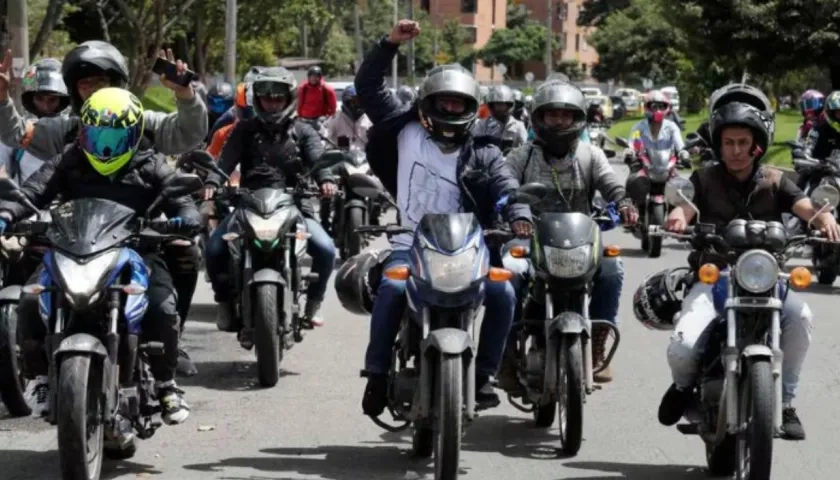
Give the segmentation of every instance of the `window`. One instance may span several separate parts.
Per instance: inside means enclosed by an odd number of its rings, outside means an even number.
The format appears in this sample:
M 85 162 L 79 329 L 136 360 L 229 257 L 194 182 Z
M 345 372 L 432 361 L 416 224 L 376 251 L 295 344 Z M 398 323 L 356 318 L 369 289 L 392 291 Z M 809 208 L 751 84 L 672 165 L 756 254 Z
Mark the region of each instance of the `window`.
M 495 29 L 496 21 L 496 12 L 497 0 L 492 0 L 492 4 L 491 9 L 492 15 L 491 24 Z
M 465 39 L 464 44 L 475 44 L 477 41 L 477 27 L 474 25 L 461 25 L 461 26 L 465 33 Z
M 421 0 L 420 3 L 420 7 L 421 9 L 426 11 L 427 13 L 430 9 L 430 0 Z
M 562 51 L 564 51 L 566 47 L 567 43 L 567 32 L 557 33 L 557 41 L 558 43 L 557 50 Z
M 477 0 L 461 0 L 461 13 L 476 13 L 477 9 Z
M 579 52 L 580 50 L 580 34 L 575 34 L 575 52 Z
M 564 2 L 560 2 L 557 6 L 557 19 L 562 20 L 566 20 L 568 15 L 568 5 Z

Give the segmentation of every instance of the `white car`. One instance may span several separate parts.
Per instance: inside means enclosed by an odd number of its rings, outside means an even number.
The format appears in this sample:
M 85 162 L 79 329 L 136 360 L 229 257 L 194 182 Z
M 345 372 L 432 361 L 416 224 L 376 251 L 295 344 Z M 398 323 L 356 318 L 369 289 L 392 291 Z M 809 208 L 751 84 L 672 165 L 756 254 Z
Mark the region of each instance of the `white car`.
M 350 86 L 354 86 L 354 82 L 350 81 L 351 82 L 325 82 L 328 86 L 332 87 L 335 92 L 336 96 L 337 106 L 337 111 L 340 111 L 342 103 L 342 95 L 345 89 Z
M 596 97 L 603 96 L 603 94 L 599 87 L 582 87 L 581 90 L 585 96 L 585 97 L 589 98 L 590 97 Z
M 666 94 L 671 102 L 671 107 L 674 112 L 679 112 L 680 106 L 680 100 L 679 93 L 676 87 L 672 86 L 660 88 L 660 91 L 665 94 Z

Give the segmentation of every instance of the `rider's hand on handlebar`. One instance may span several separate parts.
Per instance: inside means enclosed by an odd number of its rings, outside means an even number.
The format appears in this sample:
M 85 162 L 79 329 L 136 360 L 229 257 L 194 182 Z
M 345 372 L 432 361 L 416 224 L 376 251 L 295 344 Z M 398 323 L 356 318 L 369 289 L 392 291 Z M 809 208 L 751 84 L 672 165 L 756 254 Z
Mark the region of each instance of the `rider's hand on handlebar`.
M 621 217 L 624 224 L 629 225 L 635 225 L 639 219 L 639 215 L 637 209 L 633 206 L 626 206 L 619 209 L 619 213 Z
M 336 184 L 332 182 L 325 182 L 320 185 L 321 194 L 323 198 L 330 198 L 334 196 L 338 192 L 338 188 Z
M 517 220 L 511 223 L 511 229 L 515 235 L 519 238 L 528 238 L 532 236 L 533 232 L 533 224 L 526 220 Z
M 678 233 L 683 233 L 687 227 L 687 223 L 685 219 L 680 217 L 673 217 L 669 216 L 666 220 L 664 227 L 668 231 Z
M 831 214 L 823 213 L 816 219 L 819 224 L 820 231 L 824 237 L 833 242 L 840 240 L 840 226 Z
M 202 198 L 206 201 L 211 200 L 214 198 L 217 188 L 213 185 L 205 185 L 202 192 Z

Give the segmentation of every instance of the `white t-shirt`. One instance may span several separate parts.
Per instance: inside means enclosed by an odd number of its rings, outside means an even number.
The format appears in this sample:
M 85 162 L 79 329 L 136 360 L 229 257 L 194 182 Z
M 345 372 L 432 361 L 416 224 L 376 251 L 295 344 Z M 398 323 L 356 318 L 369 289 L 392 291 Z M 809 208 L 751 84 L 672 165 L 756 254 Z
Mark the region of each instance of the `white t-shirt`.
M 461 194 L 457 179 L 457 165 L 460 152 L 443 153 L 419 122 L 410 122 L 398 134 L 398 175 L 397 200 L 403 225 L 414 229 L 426 213 L 458 213 L 462 211 Z M 397 250 L 411 248 L 414 234 L 399 234 L 392 239 L 392 247 Z

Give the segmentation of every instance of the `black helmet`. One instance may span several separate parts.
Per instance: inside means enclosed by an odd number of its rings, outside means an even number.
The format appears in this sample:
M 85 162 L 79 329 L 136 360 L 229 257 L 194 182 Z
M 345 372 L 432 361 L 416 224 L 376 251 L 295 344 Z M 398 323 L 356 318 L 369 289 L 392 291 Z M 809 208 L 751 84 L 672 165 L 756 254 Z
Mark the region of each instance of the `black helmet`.
M 766 154 L 770 141 L 770 133 L 773 120 L 769 115 L 750 105 L 736 102 L 732 102 L 723 105 L 712 113 L 709 124 L 712 136 L 712 149 L 717 159 L 721 159 L 721 133 L 724 128 L 734 126 L 748 127 L 753 133 L 756 150 L 753 151 L 754 160 L 759 160 Z
M 686 292 L 691 276 L 690 269 L 683 267 L 671 269 L 667 269 L 647 277 L 638 288 L 633 297 L 633 309 L 635 317 L 647 328 L 658 330 L 673 330 L 675 326 L 674 317 L 681 309 L 682 297 Z
M 755 87 L 748 85 L 739 83 L 724 86 L 712 93 L 709 100 L 709 110 L 710 116 L 719 108 L 728 103 L 736 102 L 750 105 L 763 112 L 771 118 L 775 116 L 772 105 L 767 97 L 762 91 Z M 775 126 L 773 121 L 770 132 L 771 140 L 773 135 Z
M 45 58 L 31 65 L 23 76 L 22 85 L 23 83 L 22 104 L 27 111 L 37 117 L 49 117 L 57 115 L 69 107 L 70 99 L 61 72 L 61 62 L 53 58 Z M 59 104 L 57 110 L 46 114 L 35 107 L 33 96 L 39 93 L 51 94 L 59 97 Z
M 582 91 L 575 85 L 560 81 L 553 81 L 542 84 L 533 95 L 533 103 L 530 116 L 536 138 L 541 146 L 557 156 L 564 156 L 575 149 L 581 133 L 586 126 L 586 100 Z M 569 128 L 562 130 L 547 126 L 544 120 L 545 110 L 558 109 L 570 110 L 574 112 L 574 122 Z
M 69 93 L 73 110 L 78 111 L 81 107 L 83 102 L 78 93 L 77 84 L 80 80 L 94 76 L 107 75 L 111 80 L 111 86 L 125 88 L 129 81 L 129 70 L 125 57 L 112 45 L 106 42 L 97 40 L 92 40 L 81 43 L 67 54 L 62 63 L 62 73 L 66 87 Z
M 269 67 L 256 75 L 252 85 L 253 97 L 253 107 L 256 114 L 263 122 L 269 125 L 281 125 L 293 118 L 297 108 L 297 83 L 293 75 L 285 67 Z M 287 101 L 286 107 L 282 111 L 274 113 L 263 111 L 259 97 L 276 95 L 285 96 Z
M 461 65 L 453 64 L 435 67 L 430 71 L 419 89 L 418 100 L 420 121 L 423 126 L 430 134 L 433 140 L 447 147 L 451 147 L 464 143 L 470 134 L 477 118 L 479 102 L 481 95 L 479 86 L 472 74 Z M 463 99 L 466 107 L 462 113 L 456 114 L 439 110 L 436 99 L 444 96 L 457 97 Z
M 416 99 L 416 95 L 413 88 L 405 85 L 400 87 L 397 91 L 397 96 L 404 104 L 408 104 L 412 103 Z
M 320 66 L 313 66 L 308 69 L 307 73 L 307 77 L 312 75 L 316 75 L 320 77 L 324 76 L 323 75 L 322 70 Z
M 385 261 L 391 253 L 390 249 L 383 250 L 369 250 L 352 257 L 342 264 L 335 276 L 334 287 L 341 305 L 349 312 L 360 315 L 367 315 L 371 313 L 376 292 L 381 280 L 382 271 Z

